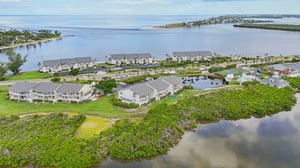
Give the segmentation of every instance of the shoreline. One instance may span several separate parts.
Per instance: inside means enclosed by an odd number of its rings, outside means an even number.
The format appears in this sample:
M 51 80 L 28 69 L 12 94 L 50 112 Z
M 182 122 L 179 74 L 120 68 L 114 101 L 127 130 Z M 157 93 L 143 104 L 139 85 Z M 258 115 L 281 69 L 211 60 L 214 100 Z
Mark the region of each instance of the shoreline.
M 11 48 L 15 48 L 17 47 L 30 45 L 35 44 L 42 43 L 55 40 L 59 39 L 63 39 L 62 38 L 61 36 L 58 37 L 45 39 L 29 42 L 20 44 L 16 44 L 9 46 L 2 46 L 1 45 L 0 50 L 3 50 Z
M 235 24 L 232 26 L 239 28 L 243 28 L 258 29 L 271 30 L 288 31 L 299 32 L 300 30 L 300 25 L 283 24 Z

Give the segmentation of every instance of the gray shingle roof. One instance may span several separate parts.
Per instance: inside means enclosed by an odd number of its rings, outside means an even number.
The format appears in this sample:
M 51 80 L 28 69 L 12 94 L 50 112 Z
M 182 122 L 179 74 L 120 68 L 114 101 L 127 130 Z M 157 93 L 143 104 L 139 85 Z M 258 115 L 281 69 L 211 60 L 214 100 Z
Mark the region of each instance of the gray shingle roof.
M 173 52 L 173 56 L 176 57 L 186 57 L 184 56 L 192 57 L 205 56 L 203 57 L 212 56 L 212 53 L 209 51 L 184 51 L 182 52 Z
M 58 92 L 61 93 L 69 93 L 67 94 L 79 93 L 79 92 L 82 88 L 82 87 L 85 85 L 81 84 L 65 83 L 63 84 L 58 88 Z
M 140 58 L 147 59 L 152 58 L 152 55 L 149 53 L 134 53 L 130 54 L 112 54 L 110 57 L 110 59 L 118 60 L 127 59 L 142 59 Z
M 68 58 L 57 60 L 47 60 L 43 61 L 43 66 L 52 67 L 67 64 L 65 65 L 70 65 L 78 63 L 88 63 L 92 62 L 92 58 L 90 57 L 78 57 L 76 58 Z
M 168 76 L 160 78 L 162 80 L 167 82 L 168 83 L 172 84 L 174 87 L 175 85 L 178 86 L 182 85 L 182 79 L 175 76 Z
M 274 86 L 279 88 L 284 87 L 289 85 L 290 84 L 286 81 L 280 78 L 268 77 L 270 78 L 260 80 L 260 83 L 263 84 L 271 86 Z
M 32 89 L 38 85 L 38 83 L 24 82 L 16 82 L 14 85 L 9 88 L 9 91 L 12 92 L 28 92 Z
M 64 65 L 72 65 L 77 63 L 76 58 L 67 58 L 65 59 L 61 59 L 61 64 Z
M 169 84 L 165 82 L 160 79 L 156 79 L 158 80 L 153 80 L 146 83 L 147 84 L 159 91 L 167 90 L 169 86 Z
M 43 61 L 43 66 L 52 67 L 61 65 L 61 60 L 45 60 L 47 61 Z
M 155 90 L 150 87 L 144 84 L 137 84 L 135 85 L 134 85 L 128 88 L 132 91 L 133 91 L 133 92 L 141 97 L 144 97 L 153 93 L 154 91 Z
M 36 92 L 49 93 L 53 92 L 56 90 L 61 93 L 68 93 L 70 94 L 75 93 L 79 93 L 79 92 L 82 88 L 85 85 L 81 84 L 77 84 L 69 83 L 60 84 L 44 82 L 43 83 L 25 82 L 16 82 L 14 85 L 9 88 L 9 91 L 14 92 L 29 92 L 31 89 Z
M 90 57 L 77 57 L 76 59 L 77 63 L 88 63 L 93 62 L 92 58 Z
M 49 92 L 51 93 L 55 91 L 59 88 L 60 84 L 44 82 L 45 83 L 40 83 L 34 87 L 36 88 L 33 89 L 33 91 L 38 92 L 45 93 L 49 93 Z

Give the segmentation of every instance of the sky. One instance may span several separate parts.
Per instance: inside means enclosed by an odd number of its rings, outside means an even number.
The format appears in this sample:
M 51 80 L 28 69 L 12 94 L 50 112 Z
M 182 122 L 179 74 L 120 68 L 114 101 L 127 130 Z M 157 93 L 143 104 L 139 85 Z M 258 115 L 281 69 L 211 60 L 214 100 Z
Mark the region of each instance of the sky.
M 300 14 L 300 0 L 0 0 L 0 15 L 212 15 L 235 14 Z

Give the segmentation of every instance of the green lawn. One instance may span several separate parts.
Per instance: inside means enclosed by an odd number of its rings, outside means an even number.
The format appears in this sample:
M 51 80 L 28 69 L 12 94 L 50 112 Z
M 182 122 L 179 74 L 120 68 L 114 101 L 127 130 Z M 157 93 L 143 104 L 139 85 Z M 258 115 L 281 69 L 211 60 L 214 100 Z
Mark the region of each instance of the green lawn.
M 203 90 L 185 90 L 175 95 L 177 96 L 174 98 L 170 96 L 162 100 L 153 102 L 153 103 L 149 105 L 149 108 L 152 108 L 162 103 L 165 103 L 169 105 L 172 104 L 176 103 L 178 100 L 182 100 L 187 98 L 191 96 L 196 96 L 202 94 L 206 94 L 214 91 L 230 89 L 239 89 L 243 87 L 239 85 L 227 85 L 222 87 L 214 88 Z
M 86 118 L 85 120 L 77 130 L 77 136 L 80 138 L 89 138 L 93 136 L 94 134 L 98 134 L 102 131 L 110 127 L 113 123 L 114 122 L 109 121 L 106 119 L 100 117 L 94 116 L 86 116 Z
M 231 68 L 233 69 L 228 69 L 217 72 L 216 73 L 216 74 L 220 74 L 226 76 L 228 74 L 241 75 L 246 72 L 240 68 Z
M 8 80 L 20 80 L 35 79 L 40 79 L 53 77 L 53 75 L 49 73 L 41 73 L 38 71 L 28 71 L 26 72 L 22 72 L 18 75 L 9 75 L 5 76 L 5 79 Z
M 7 98 L 7 94 L 8 94 L 7 90 L 8 86 L 0 86 L 0 115 L 6 115 L 15 114 L 13 115 L 29 113 L 48 112 L 73 112 L 83 114 L 91 114 L 108 118 L 122 117 L 131 115 L 120 108 L 113 106 L 111 102 L 110 97 L 106 96 L 101 97 L 97 100 L 80 104 L 74 103 L 62 103 L 58 102 L 53 104 L 51 103 L 36 102 L 32 103 L 12 101 Z

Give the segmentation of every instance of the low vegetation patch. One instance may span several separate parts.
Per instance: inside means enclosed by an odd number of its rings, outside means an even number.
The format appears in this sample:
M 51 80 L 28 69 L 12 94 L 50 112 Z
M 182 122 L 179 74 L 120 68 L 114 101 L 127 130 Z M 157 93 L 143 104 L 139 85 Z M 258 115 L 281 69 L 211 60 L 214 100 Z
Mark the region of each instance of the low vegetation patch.
M 226 67 L 222 67 L 214 66 L 208 69 L 210 70 L 207 70 L 211 73 L 225 70 L 236 68 L 236 64 L 231 64 L 233 65 L 227 65 Z
M 130 109 L 131 108 L 137 108 L 140 106 L 138 104 L 134 103 L 128 103 L 122 102 L 122 100 L 115 97 L 112 97 L 111 100 L 113 105 L 121 107 Z
M 94 116 L 86 116 L 85 120 L 84 121 L 79 128 L 78 128 L 76 133 L 78 137 L 83 138 L 89 138 L 93 136 L 94 135 L 98 134 L 105 129 L 109 128 L 112 124 L 112 122 L 110 122 L 106 119 L 100 117 Z
M 300 89 L 300 77 L 286 77 L 285 80 L 287 80 L 293 88 Z
M 5 79 L 8 80 L 20 80 L 35 79 L 40 79 L 49 78 L 53 77 L 53 75 L 49 73 L 41 73 L 38 71 L 29 71 L 25 72 L 21 72 L 17 75 L 9 75 L 5 76 Z
M 140 76 L 136 76 L 130 77 L 126 79 L 122 80 L 122 82 L 125 82 L 127 84 L 133 84 L 138 82 L 142 82 L 148 77 L 154 78 L 155 79 L 159 77 L 155 75 L 142 75 Z
M 76 130 L 81 124 L 84 121 L 85 117 L 81 115 L 70 117 L 61 113 L 57 114 L 54 114 L 38 116 L 32 116 L 20 119 L 17 117 L 2 117 L 0 120 L 0 150 L 1 154 L 0 161 L 0 166 L 6 166 L 19 167 L 27 165 L 38 165 L 42 167 L 90 167 L 97 162 L 99 162 L 100 158 L 97 154 L 95 147 L 90 144 L 87 140 L 79 139 L 74 136 Z

